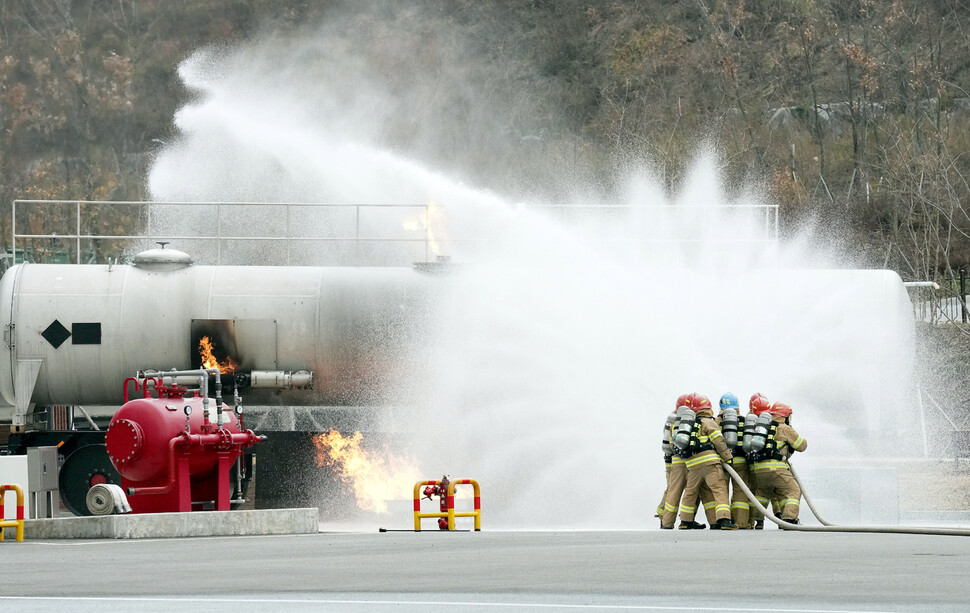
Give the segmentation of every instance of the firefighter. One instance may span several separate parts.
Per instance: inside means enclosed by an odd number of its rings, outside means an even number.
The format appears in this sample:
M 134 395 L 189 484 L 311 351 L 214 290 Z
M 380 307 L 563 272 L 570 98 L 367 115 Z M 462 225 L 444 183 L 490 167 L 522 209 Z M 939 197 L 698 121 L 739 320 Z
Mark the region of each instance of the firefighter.
M 685 459 L 681 457 L 677 449 L 672 447 L 669 461 L 666 466 L 667 483 L 662 504 L 662 509 L 657 508 L 661 518 L 661 529 L 672 529 L 678 512 L 682 494 L 686 485 L 687 474 Z M 685 406 L 689 407 L 692 394 L 683 394 L 676 400 L 674 416 L 676 417 L 678 408 Z M 675 420 L 669 427 L 665 426 L 668 431 L 666 435 L 669 438 L 673 436 L 673 431 L 677 424 Z
M 672 454 L 668 465 L 667 480 L 667 489 L 664 493 L 663 510 L 660 520 L 660 530 L 672 530 L 677 519 L 677 512 L 680 508 L 684 490 L 687 485 L 687 462 L 683 456 L 683 450 L 675 445 L 672 445 Z M 713 498 L 706 490 L 700 498 L 695 493 L 691 508 L 696 510 L 700 503 L 710 504 Z M 689 408 L 695 394 L 684 394 L 677 399 L 676 405 L 679 411 L 681 407 Z M 676 421 L 670 427 L 670 437 L 672 438 L 678 425 Z M 708 515 L 708 519 L 713 525 L 714 519 L 713 508 Z M 704 524 L 695 523 L 690 527 L 698 529 L 705 528 Z M 689 414 L 694 415 L 689 410 Z
M 672 429 L 677 417 L 676 409 L 666 418 L 662 433 L 662 449 L 665 465 L 665 488 L 660 502 L 658 506 L 654 517 L 661 518 L 661 529 L 663 525 L 662 519 L 664 511 L 664 506 L 670 482 L 670 476 L 674 449 L 671 441 Z M 687 396 L 678 397 L 678 403 Z
M 807 450 L 807 441 L 798 434 L 790 425 L 791 407 L 781 402 L 775 402 L 768 411 L 772 417 L 766 444 L 751 468 L 757 487 L 755 491 L 758 500 L 766 505 L 770 499 L 779 501 L 781 519 L 792 524 L 798 524 L 801 493 L 800 488 L 791 473 L 787 459 L 796 451 L 801 452 Z
M 687 470 L 687 482 L 682 501 L 693 501 L 700 494 L 707 492 L 713 499 L 709 507 L 705 503 L 705 508 L 713 508 L 716 520 L 711 525 L 711 529 L 738 529 L 731 518 L 731 508 L 720 459 L 732 464 L 733 456 L 713 418 L 713 409 L 710 401 L 706 396 L 694 395 L 690 407 L 696 415 L 690 434 L 689 444 L 683 453 Z M 693 520 L 697 509 L 682 503 L 679 529 L 695 529 L 701 526 Z
M 749 400 L 749 412 L 745 419 L 745 425 L 749 427 L 753 427 L 759 415 L 769 409 L 771 405 L 770 401 L 760 392 L 756 392 Z M 764 515 L 756 508 L 749 506 L 749 523 L 752 524 L 754 529 L 762 530 L 764 526 Z M 755 492 L 757 488 L 756 484 L 751 468 L 755 458 L 751 453 L 746 453 L 746 467 L 748 474 L 746 483 L 751 491 Z
M 743 448 L 742 434 L 745 424 L 744 417 L 739 415 L 739 403 L 735 394 L 729 392 L 722 395 L 719 402 L 720 412 L 716 420 L 717 425 L 721 429 L 727 443 L 732 452 L 733 458 L 732 466 L 749 489 L 753 489 L 753 485 L 749 478 L 748 469 Z M 733 483 L 732 477 L 725 472 L 725 484 L 731 491 L 730 499 L 732 521 L 741 529 L 749 529 L 750 509 L 750 504 L 747 497 L 742 489 Z M 733 431 L 734 445 L 731 445 Z

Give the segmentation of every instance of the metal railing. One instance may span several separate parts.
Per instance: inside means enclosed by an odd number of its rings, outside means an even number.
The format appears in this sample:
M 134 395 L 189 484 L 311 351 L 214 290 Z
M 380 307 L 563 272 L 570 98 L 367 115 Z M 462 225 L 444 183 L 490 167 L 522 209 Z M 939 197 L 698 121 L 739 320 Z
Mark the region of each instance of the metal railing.
M 25 242 L 49 241 L 51 246 L 69 241 L 74 263 L 82 263 L 84 242 L 106 241 L 125 246 L 128 250 L 148 247 L 159 241 L 208 245 L 208 249 L 193 249 L 193 257 L 205 259 L 208 254 L 216 264 L 222 264 L 233 241 L 277 246 L 279 264 L 292 264 L 296 253 L 307 250 L 295 246 L 312 244 L 351 245 L 353 254 L 346 263 L 360 263 L 364 245 L 373 244 L 410 246 L 409 252 L 418 259 L 431 257 L 429 213 L 431 204 L 341 204 L 307 203 L 198 202 L 80 201 L 14 200 L 11 209 L 11 247 L 14 258 L 25 253 Z M 61 232 L 20 232 L 19 225 L 25 216 L 23 210 L 18 217 L 18 209 L 31 206 L 70 207 L 71 211 L 59 219 Z M 92 223 L 105 223 L 95 219 L 100 212 L 87 210 L 108 207 L 132 207 L 128 217 L 119 222 L 120 227 L 132 231 L 112 232 L 85 231 Z M 378 211 L 395 211 L 382 222 L 367 219 L 367 212 Z M 310 209 L 315 216 L 332 222 L 311 219 Z M 58 225 L 47 218 L 45 226 Z M 185 231 L 188 228 L 202 228 L 197 232 Z M 272 234 L 261 233 L 267 229 L 273 230 Z
M 11 248 L 7 255 L 9 263 L 25 260 L 83 263 L 106 263 L 154 246 L 159 241 L 174 243 L 176 248 L 190 252 L 197 263 L 205 264 L 350 265 L 409 265 L 416 261 L 431 261 L 440 251 L 465 248 L 471 253 L 508 237 L 441 239 L 448 226 L 448 207 L 429 204 L 308 203 L 39 200 L 14 200 L 11 207 Z M 732 242 L 778 242 L 778 205 L 617 205 L 549 204 L 522 207 L 541 212 L 570 226 L 591 221 L 648 220 L 647 225 L 672 213 L 683 216 L 681 224 L 644 239 L 632 238 L 627 242 L 638 244 L 690 243 L 698 240 Z M 694 230 L 699 219 L 712 221 L 741 217 L 756 231 L 740 238 L 728 233 L 700 239 Z M 623 239 L 612 236 L 605 247 L 622 248 Z
M 760 204 L 700 205 L 679 204 L 675 205 L 612 205 L 590 204 L 540 204 L 528 206 L 529 209 L 551 211 L 560 216 L 563 221 L 570 222 L 580 221 L 584 214 L 591 211 L 613 210 L 618 211 L 654 211 L 658 210 L 666 212 L 696 212 L 704 214 L 715 213 L 722 216 L 731 215 L 752 215 L 752 219 L 760 217 L 759 223 L 763 224 L 763 235 L 758 238 L 744 240 L 741 242 L 777 242 L 779 238 L 779 205 Z M 671 238 L 671 242 L 691 242 L 691 239 Z M 697 240 L 711 240 L 709 238 Z M 651 241 L 657 241 L 656 237 Z

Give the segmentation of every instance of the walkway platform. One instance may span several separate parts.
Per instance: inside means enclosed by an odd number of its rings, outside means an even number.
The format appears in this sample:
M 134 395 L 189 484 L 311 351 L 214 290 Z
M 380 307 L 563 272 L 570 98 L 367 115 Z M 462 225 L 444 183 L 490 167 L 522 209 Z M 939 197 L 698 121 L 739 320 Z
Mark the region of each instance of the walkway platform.
M 292 508 L 280 509 L 219 511 L 203 511 L 187 513 L 161 513 L 73 517 L 26 520 L 24 528 L 25 540 L 72 539 L 145 539 L 220 536 L 314 534 L 319 531 L 318 508 Z

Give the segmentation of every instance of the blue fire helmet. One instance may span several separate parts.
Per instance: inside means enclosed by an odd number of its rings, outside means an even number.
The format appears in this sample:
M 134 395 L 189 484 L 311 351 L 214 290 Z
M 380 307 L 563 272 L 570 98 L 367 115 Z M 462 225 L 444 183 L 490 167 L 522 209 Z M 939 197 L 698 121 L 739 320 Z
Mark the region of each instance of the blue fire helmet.
M 729 392 L 722 395 L 720 399 L 720 410 L 730 409 L 739 410 L 739 405 L 738 400 L 735 394 Z

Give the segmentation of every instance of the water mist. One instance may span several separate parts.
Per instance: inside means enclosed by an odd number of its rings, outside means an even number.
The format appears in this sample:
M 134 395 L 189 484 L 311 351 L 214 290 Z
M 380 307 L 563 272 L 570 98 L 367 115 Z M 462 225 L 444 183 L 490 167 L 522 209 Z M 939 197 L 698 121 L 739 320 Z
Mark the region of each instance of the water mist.
M 199 52 L 180 66 L 181 79 L 197 95 L 176 114 L 177 140 L 157 154 L 149 185 L 155 200 L 353 202 L 438 205 L 433 227 L 442 254 L 453 258 L 455 271 L 436 282 L 431 311 L 420 315 L 429 327 L 413 349 L 414 360 L 386 381 L 387 426 L 412 442 L 399 451 L 415 457 L 424 477 L 474 478 L 482 484 L 485 528 L 654 528 L 653 511 L 665 486 L 659 431 L 678 394 L 695 391 L 716 399 L 731 390 L 743 401 L 756 391 L 794 406 L 794 424 L 809 441 L 808 453 L 796 459 L 801 473 L 862 457 L 917 436 L 907 415 L 912 403 L 912 312 L 905 292 L 893 272 L 838 270 L 802 241 L 778 242 L 773 209 L 753 195 L 728 198 L 720 187 L 716 153 L 702 152 L 683 188 L 671 197 L 645 170 L 631 170 L 621 196 L 560 207 L 510 201 L 487 189 L 466 185 L 381 142 L 375 124 L 389 119 L 380 106 L 381 84 L 360 60 L 341 65 L 360 87 L 373 120 L 363 121 L 358 97 L 348 106 L 340 83 L 281 79 L 279 49 L 254 43 L 234 50 Z M 316 40 L 288 45 L 281 72 L 299 74 L 303 62 L 339 62 Z M 831 490 L 815 494 L 833 504 L 851 504 Z M 401 498 L 409 498 L 411 483 L 401 483 Z M 401 225 L 391 212 L 387 225 Z

